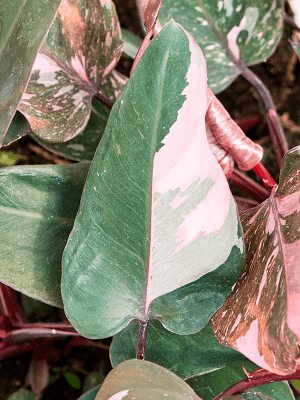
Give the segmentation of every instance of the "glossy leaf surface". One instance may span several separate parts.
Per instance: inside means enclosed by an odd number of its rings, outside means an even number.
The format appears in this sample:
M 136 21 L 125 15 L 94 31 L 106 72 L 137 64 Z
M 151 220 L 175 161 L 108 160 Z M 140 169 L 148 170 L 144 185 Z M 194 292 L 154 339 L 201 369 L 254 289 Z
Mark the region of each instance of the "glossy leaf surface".
M 263 61 L 271 55 L 280 39 L 283 25 L 283 2 L 279 0 L 234 0 L 230 1 L 224 0 L 217 1 L 205 0 L 163 0 L 159 16 L 159 20 L 163 25 L 171 18 L 182 25 L 194 38 L 201 48 L 206 59 L 208 72 L 208 84 L 214 93 L 218 93 L 225 89 L 241 72 L 240 61 L 248 65 L 252 65 Z
M 3 144 L 3 140 L 29 79 L 32 66 L 39 48 L 52 22 L 60 2 L 60 0 L 46 0 L 42 2 L 39 0 L 16 0 L 14 1 L 5 1 L 1 2 L 0 18 L 1 33 L 0 38 L 0 80 L 1 84 L 0 91 L 0 143 Z
M 83 394 L 83 395 L 78 398 L 78 400 L 95 400 L 95 398 L 98 392 L 99 392 L 100 386 L 100 385 L 96 387 Z
M 67 158 L 77 161 L 91 161 L 100 141 L 106 126 L 110 111 L 109 109 L 97 100 L 93 98 L 91 106 L 91 112 L 88 124 L 84 130 L 79 135 L 67 142 L 61 143 L 51 143 L 41 139 L 32 133 L 29 135 L 42 146 L 48 150 Z M 99 88 L 101 92 L 104 92 L 113 102 L 119 96 L 127 80 L 127 78 L 118 72 L 114 70 L 104 81 Z
M 90 163 L 83 164 L 48 166 L 27 166 L 13 167 L 0 169 L 0 234 L 1 238 L 0 251 L 1 264 L 0 269 L 0 281 L 30 296 L 56 306 L 62 306 L 60 290 L 62 253 L 73 224 L 78 207 L 82 190 Z
M 241 267 L 243 246 L 236 209 L 225 176 L 210 150 L 207 142 L 204 117 L 207 103 L 205 62 L 201 52 L 192 39 L 176 24 L 171 22 L 155 38 L 144 54 L 135 71 L 112 110 L 103 138 L 94 158 L 75 223 L 63 256 L 62 290 L 66 312 L 71 322 L 82 335 L 92 338 L 106 337 L 115 334 L 135 319 L 147 320 L 156 317 L 171 331 L 183 333 L 194 333 L 203 328 L 217 308 L 221 306 L 232 287 Z
M 58 14 L 36 59 L 28 88 L 22 98 L 19 109 L 27 118 L 34 133 L 43 139 L 54 142 L 63 142 L 69 140 L 82 132 L 87 124 L 90 114 L 92 97 L 97 93 L 100 83 L 111 71 L 117 63 L 122 52 L 121 32 L 114 5 L 110 0 L 103 1 L 87 0 L 63 0 L 58 10 Z
M 189 386 L 179 377 L 168 370 L 151 362 L 138 360 L 129 360 L 120 364 L 110 372 L 100 388 L 95 400 L 105 400 L 130 399 L 134 398 L 137 400 L 149 399 L 158 400 L 167 398 L 173 400 L 185 399 L 188 400 L 201 400 Z
M 191 335 L 179 335 L 172 333 L 167 330 L 156 320 L 149 321 L 147 336 L 146 353 L 146 359 L 162 366 L 168 369 L 184 379 L 190 378 L 195 375 L 207 373 L 223 367 L 237 360 L 242 363 L 246 358 L 238 352 L 220 345 L 213 334 L 210 324 L 198 333 Z M 117 334 L 114 338 L 110 348 L 110 359 L 114 367 L 122 361 L 135 358 L 138 333 L 138 323 L 134 321 L 121 332 Z
M 123 53 L 124 53 L 133 59 L 134 59 L 137 53 L 142 42 L 142 39 L 130 31 L 126 29 L 122 29 L 123 49 Z
M 26 119 L 21 113 L 17 111 L 13 118 L 11 123 L 3 140 L 3 145 L 7 145 L 17 140 L 23 136 L 30 131 L 30 126 L 27 121 Z
M 285 155 L 283 160 L 278 189 L 267 200 L 257 207 L 240 214 L 246 245 L 246 259 L 243 272 L 234 289 L 224 305 L 213 318 L 212 324 L 215 335 L 221 344 L 233 347 L 244 354 L 258 365 L 277 374 L 284 374 L 294 371 L 300 336 L 300 286 L 298 278 L 300 269 L 299 263 L 300 257 L 300 178 L 300 147 L 296 147 Z
M 247 372 L 250 373 L 259 367 L 245 358 L 242 362 L 239 361 L 211 373 L 205 374 L 189 379 L 187 382 L 203 400 L 212 400 L 229 387 L 238 382 L 246 377 L 245 373 L 242 368 L 243 365 Z M 269 396 L 273 399 L 278 400 L 294 400 L 294 397 L 290 388 L 287 382 L 281 381 L 282 382 L 277 382 L 255 387 L 248 390 L 264 395 Z

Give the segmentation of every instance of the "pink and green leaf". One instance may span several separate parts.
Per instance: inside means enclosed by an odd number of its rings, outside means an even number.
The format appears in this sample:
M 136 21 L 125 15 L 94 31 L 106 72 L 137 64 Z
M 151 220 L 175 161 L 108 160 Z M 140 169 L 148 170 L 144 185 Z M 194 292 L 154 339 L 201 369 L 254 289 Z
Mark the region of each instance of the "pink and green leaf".
M 120 364 L 111 371 L 108 375 L 95 398 L 95 400 L 105 400 L 138 399 L 148 399 L 163 400 L 166 398 L 173 400 L 201 400 L 191 388 L 183 380 L 173 373 L 163 367 L 147 361 L 135 360 L 128 360 Z
M 162 0 L 138 0 L 139 10 L 141 18 L 142 21 L 146 29 L 147 33 L 154 28 L 159 12 L 162 2 Z
M 251 65 L 261 62 L 272 54 L 281 37 L 283 24 L 283 2 L 279 0 L 244 0 L 239 2 L 222 0 L 218 1 L 204 0 L 163 0 L 158 19 L 163 25 L 172 18 L 179 23 L 192 35 L 203 51 L 208 67 L 208 84 L 214 93 L 219 93 L 231 84 L 242 71 L 241 62 Z
M 16 0 L 12 2 L 9 1 L 1 2 L 0 24 L 1 28 L 0 43 L 0 80 L 1 84 L 0 89 L 0 147 L 3 143 L 7 130 L 19 104 L 22 95 L 27 86 L 31 71 L 32 65 L 41 44 L 55 16 L 60 0 L 46 0 L 42 2 L 39 0 Z
M 84 336 L 95 338 L 111 336 L 122 329 L 135 319 L 146 321 L 150 318 L 159 318 L 166 328 L 174 332 L 195 333 L 205 326 L 215 311 L 223 304 L 238 276 L 242 263 L 243 244 L 236 207 L 223 172 L 210 150 L 206 137 L 205 116 L 207 105 L 206 67 L 204 57 L 195 42 L 179 25 L 171 22 L 157 35 L 144 54 L 112 110 L 105 132 L 94 158 L 82 198 L 81 206 L 63 256 L 62 294 L 66 313 L 74 327 Z
M 77 0 L 72 2 L 68 0 L 63 0 L 58 10 L 57 16 L 40 51 L 34 64 L 30 82 L 22 98 L 19 109 L 26 117 L 31 126 L 32 131 L 42 139 L 52 142 L 63 142 L 71 139 L 79 134 L 86 127 L 91 111 L 91 100 L 98 91 L 101 83 L 109 74 L 117 63 L 121 55 L 122 48 L 121 39 L 121 32 L 114 5 L 111 1 Z
M 282 165 L 278 189 L 267 200 L 257 207 L 240 214 L 241 221 L 244 232 L 246 248 L 246 260 L 243 272 L 234 289 L 222 308 L 215 315 L 212 320 L 212 324 L 215 335 L 221 344 L 229 346 L 241 352 L 258 365 L 277 374 L 286 374 L 295 371 L 300 337 L 300 286 L 298 278 L 300 270 L 299 262 L 300 256 L 300 182 L 299 178 L 300 170 L 300 147 L 296 147 L 285 155 Z

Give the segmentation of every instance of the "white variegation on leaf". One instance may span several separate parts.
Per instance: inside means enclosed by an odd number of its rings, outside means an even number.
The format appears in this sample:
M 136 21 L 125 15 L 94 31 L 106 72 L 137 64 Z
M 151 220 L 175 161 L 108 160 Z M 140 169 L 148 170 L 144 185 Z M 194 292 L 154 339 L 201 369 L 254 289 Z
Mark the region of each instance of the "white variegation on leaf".
M 19 109 L 26 117 L 35 135 L 50 142 L 65 142 L 78 135 L 86 127 L 91 111 L 91 99 L 97 94 L 100 84 L 109 74 L 118 62 L 122 51 L 121 32 L 114 4 L 109 0 L 102 1 L 88 0 L 63 0 L 58 10 L 57 16 L 46 38 L 33 66 L 31 78 L 27 89 L 22 98 Z

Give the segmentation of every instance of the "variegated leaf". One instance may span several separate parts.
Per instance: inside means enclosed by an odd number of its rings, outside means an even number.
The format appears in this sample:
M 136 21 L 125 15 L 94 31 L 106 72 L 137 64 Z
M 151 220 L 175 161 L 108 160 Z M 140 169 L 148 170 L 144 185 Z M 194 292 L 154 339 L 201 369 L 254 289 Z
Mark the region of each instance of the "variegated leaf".
M 162 400 L 166 399 L 175 400 L 201 400 L 191 388 L 191 387 L 175 374 L 164 368 L 151 362 L 139 360 L 128 360 L 120 364 L 109 373 L 94 400 L 110 400 L 133 399 L 139 400 L 144 399 Z
M 97 94 L 100 83 L 111 71 L 118 61 L 122 51 L 121 38 L 121 33 L 114 5 L 110 0 L 63 0 L 58 10 L 58 14 L 36 59 L 28 88 L 22 98 L 19 109 L 26 117 L 29 122 L 34 133 L 41 138 L 53 142 L 63 142 L 71 139 L 79 134 L 86 127 L 90 114 L 92 97 Z
M 245 237 L 246 249 L 246 260 L 243 272 L 234 289 L 222 308 L 215 315 L 212 320 L 212 324 L 215 335 L 221 344 L 232 347 L 241 352 L 258 365 L 266 369 L 279 374 L 286 374 L 295 370 L 295 359 L 298 353 L 298 347 L 300 339 L 300 285 L 299 281 L 300 263 L 300 147 L 296 147 L 284 156 L 278 189 L 264 202 L 260 206 L 240 214 Z
M 104 134 L 93 161 L 78 214 L 63 257 L 62 291 L 66 313 L 71 322 L 82 335 L 93 338 L 112 336 L 135 319 L 146 321 L 150 318 L 159 318 L 166 328 L 174 332 L 193 333 L 203 328 L 217 308 L 222 305 L 239 273 L 242 262 L 243 244 L 236 208 L 224 174 L 209 148 L 205 128 L 205 114 L 207 107 L 206 67 L 204 58 L 195 41 L 179 26 L 172 21 L 156 36 L 142 57 L 133 74 L 113 108 Z
M 77 161 L 91 161 L 105 129 L 107 121 L 109 116 L 110 110 L 96 99 L 92 99 L 91 114 L 86 128 L 76 137 L 64 143 L 50 143 L 41 139 L 32 133 L 29 135 L 42 146 L 48 150 L 67 158 Z M 113 101 L 117 99 L 121 92 L 128 78 L 121 74 L 114 69 L 111 74 L 106 78 L 104 80 L 99 87 L 100 91 L 105 92 L 108 97 Z
M 139 10 L 141 18 L 142 21 L 145 27 L 147 32 L 148 32 L 153 29 L 158 16 L 159 11 L 162 3 L 162 0 L 138 0 Z
M 261 62 L 271 55 L 280 39 L 283 25 L 283 4 L 282 0 L 183 0 L 163 0 L 159 16 L 159 20 L 163 25 L 171 18 L 182 25 L 194 38 L 201 47 L 205 56 L 208 68 L 208 84 L 214 93 L 219 93 L 231 84 L 242 71 L 241 61 L 247 65 L 251 65 Z

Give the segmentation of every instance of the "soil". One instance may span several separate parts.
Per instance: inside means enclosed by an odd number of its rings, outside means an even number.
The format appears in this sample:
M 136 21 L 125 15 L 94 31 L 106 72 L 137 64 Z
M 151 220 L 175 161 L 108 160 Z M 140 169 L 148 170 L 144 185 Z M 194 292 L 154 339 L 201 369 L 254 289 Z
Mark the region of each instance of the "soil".
M 292 29 L 286 25 L 282 41 L 278 46 L 276 51 L 267 61 L 251 68 L 260 78 L 270 90 L 280 116 L 290 148 L 299 144 L 300 132 L 299 122 L 300 118 L 300 98 L 299 61 L 288 40 L 292 37 Z M 45 390 L 40 400 L 77 399 L 83 392 L 79 389 L 74 389 L 65 379 L 63 373 L 69 371 L 77 375 L 82 382 L 89 372 L 98 371 L 106 375 L 111 368 L 107 349 L 102 349 L 95 347 L 74 347 L 67 356 L 62 355 L 68 340 L 62 340 L 54 343 L 55 348 L 59 351 L 60 357 L 55 361 L 49 362 L 51 376 L 59 375 L 58 379 Z M 264 164 L 277 180 L 279 170 L 275 160 L 264 114 L 264 106 L 256 90 L 242 77 L 238 77 L 230 87 L 218 96 L 233 118 L 237 119 L 257 114 L 261 116 L 261 122 L 247 134 L 254 140 L 260 143 L 265 150 Z M 31 356 L 29 352 L 22 355 L 0 361 L 0 400 L 4 400 L 21 387 L 28 388 L 27 375 Z M 26 157 L 18 164 L 53 164 L 70 163 L 70 161 L 49 152 L 41 147 L 27 135 L 16 142 L 6 147 L 7 151 L 12 151 Z M 135 1 L 114 0 L 122 27 L 129 29 L 142 37 L 142 32 L 136 8 Z M 122 58 L 119 68 L 122 72 L 128 74 L 131 64 L 128 58 Z M 110 339 L 100 342 L 109 346 Z

